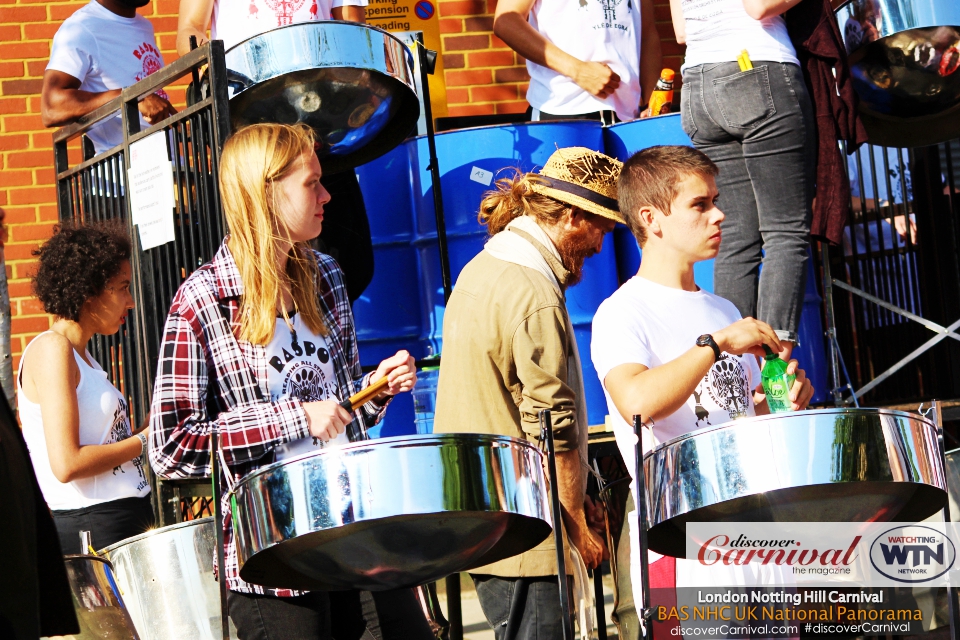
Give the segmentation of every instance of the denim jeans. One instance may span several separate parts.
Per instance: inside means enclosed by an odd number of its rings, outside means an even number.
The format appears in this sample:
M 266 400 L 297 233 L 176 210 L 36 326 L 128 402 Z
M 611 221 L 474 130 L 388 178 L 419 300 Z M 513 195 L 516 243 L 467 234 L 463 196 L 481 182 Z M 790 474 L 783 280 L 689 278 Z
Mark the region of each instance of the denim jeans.
M 483 613 L 494 631 L 496 640 L 563 640 L 559 594 L 558 577 L 514 578 L 471 574 Z M 506 636 L 508 626 L 513 630 L 511 639 Z
M 727 215 L 721 226 L 723 237 L 714 268 L 715 293 L 733 302 L 744 317 L 755 317 L 771 325 L 782 339 L 796 342 L 803 300 L 814 187 L 817 142 L 813 110 L 800 68 L 794 64 L 756 61 L 752 70 L 741 72 L 736 62 L 697 65 L 684 71 L 681 104 L 681 123 L 697 149 L 703 151 L 719 168 L 717 183 L 719 191 L 718 207 Z

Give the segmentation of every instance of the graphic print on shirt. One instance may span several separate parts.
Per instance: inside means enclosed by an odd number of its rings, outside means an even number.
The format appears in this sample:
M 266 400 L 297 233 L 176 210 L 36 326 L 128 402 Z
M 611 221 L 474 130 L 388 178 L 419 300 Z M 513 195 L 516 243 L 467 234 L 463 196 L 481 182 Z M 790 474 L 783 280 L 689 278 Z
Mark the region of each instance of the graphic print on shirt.
M 709 413 L 703 406 L 701 402 L 701 398 L 703 393 L 703 387 L 704 381 L 702 381 L 693 392 L 695 403 L 696 428 L 699 428 L 703 426 L 710 426 Z M 702 421 L 705 424 L 701 424 Z
M 281 395 L 295 397 L 304 402 L 319 401 L 337 397 L 336 381 L 328 378 L 320 366 L 303 357 L 314 358 L 324 364 L 330 360 L 330 354 L 324 346 L 317 347 L 312 341 L 304 341 L 301 346 L 294 332 L 287 347 L 281 349 L 283 357 L 276 355 L 271 358 L 269 363 L 277 372 L 283 374 L 283 379 Z
M 159 70 L 164 66 L 161 54 L 155 45 L 144 41 L 138 48 L 133 51 L 133 55 L 142 62 L 142 72 L 135 74 L 136 81 L 140 81 L 149 75 Z M 169 101 L 168 95 L 162 89 L 154 92 L 159 96 Z
M 265 0 L 266 5 L 271 9 L 276 17 L 277 22 L 276 26 L 284 26 L 292 24 L 294 15 L 303 5 L 306 0 Z M 313 6 L 311 7 L 311 14 L 315 14 Z M 254 11 L 251 11 L 251 15 L 255 15 Z
M 711 399 L 718 405 L 726 410 L 731 419 L 746 416 L 749 409 L 749 395 L 747 374 L 739 358 L 725 353 L 721 353 L 721 358 L 710 368 L 701 385 L 705 385 Z
M 132 434 L 129 424 L 128 414 L 128 406 L 124 398 L 120 398 L 114 413 L 112 425 L 104 444 L 112 444 L 129 438 Z M 143 457 L 139 456 L 132 461 L 139 477 L 136 489 L 138 491 L 147 486 L 147 482 L 143 467 Z M 122 464 L 113 468 L 112 474 L 116 475 L 117 473 L 126 474 Z

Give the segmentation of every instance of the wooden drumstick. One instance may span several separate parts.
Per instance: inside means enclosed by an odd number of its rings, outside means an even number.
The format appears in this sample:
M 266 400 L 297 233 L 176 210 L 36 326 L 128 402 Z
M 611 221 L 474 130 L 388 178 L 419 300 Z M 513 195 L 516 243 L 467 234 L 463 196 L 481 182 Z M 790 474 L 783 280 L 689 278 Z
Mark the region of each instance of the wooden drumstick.
M 347 410 L 353 412 L 378 395 L 389 385 L 389 380 L 387 376 L 384 376 L 376 382 L 340 403 L 340 406 Z

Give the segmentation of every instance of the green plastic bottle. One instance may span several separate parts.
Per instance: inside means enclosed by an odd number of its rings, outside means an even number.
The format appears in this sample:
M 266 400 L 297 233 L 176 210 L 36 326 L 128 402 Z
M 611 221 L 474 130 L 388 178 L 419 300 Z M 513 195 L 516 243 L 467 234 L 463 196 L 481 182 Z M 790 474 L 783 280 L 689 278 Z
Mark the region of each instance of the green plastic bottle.
M 786 373 L 789 364 L 784 361 L 765 344 L 764 349 L 766 353 L 764 365 L 761 372 L 761 382 L 766 398 L 770 413 L 783 413 L 793 411 L 789 393 L 795 383 L 795 375 Z

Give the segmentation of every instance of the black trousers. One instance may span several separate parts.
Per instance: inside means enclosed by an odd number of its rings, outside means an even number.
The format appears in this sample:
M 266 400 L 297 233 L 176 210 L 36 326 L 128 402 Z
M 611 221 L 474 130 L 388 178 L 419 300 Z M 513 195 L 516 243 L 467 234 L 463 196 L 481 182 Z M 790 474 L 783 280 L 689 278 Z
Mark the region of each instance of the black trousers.
M 321 182 L 331 195 L 331 200 L 324 207 L 324 219 L 321 233 L 315 244 L 315 248 L 330 255 L 338 262 L 344 273 L 348 296 L 351 302 L 359 298 L 372 279 L 374 272 L 374 258 L 370 227 L 361 191 L 354 170 L 349 170 L 338 173 L 323 175 Z
M 354 640 L 374 638 L 385 640 L 435 640 L 412 590 L 402 589 L 392 591 L 368 593 L 358 591 L 330 592 L 312 592 L 298 597 L 288 598 L 232 592 L 228 592 L 228 608 L 241 640 Z
M 90 531 L 92 536 L 92 546 L 97 551 L 120 541 L 143 533 L 154 525 L 154 514 L 149 495 L 141 498 L 125 498 L 111 501 L 84 508 L 72 510 L 55 510 L 53 513 L 62 551 L 65 555 L 81 553 L 79 531 Z

